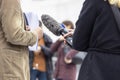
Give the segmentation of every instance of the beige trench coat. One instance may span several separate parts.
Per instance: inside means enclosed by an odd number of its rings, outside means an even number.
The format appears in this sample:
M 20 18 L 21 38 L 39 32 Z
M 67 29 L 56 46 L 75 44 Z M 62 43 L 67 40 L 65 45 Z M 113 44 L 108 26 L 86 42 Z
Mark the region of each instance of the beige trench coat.
M 27 46 L 34 45 L 37 39 L 36 35 L 31 32 L 27 31 L 24 30 L 24 20 L 20 5 L 18 1 L 19 0 L 0 0 L 0 80 L 29 80 L 29 67 L 28 50 Z

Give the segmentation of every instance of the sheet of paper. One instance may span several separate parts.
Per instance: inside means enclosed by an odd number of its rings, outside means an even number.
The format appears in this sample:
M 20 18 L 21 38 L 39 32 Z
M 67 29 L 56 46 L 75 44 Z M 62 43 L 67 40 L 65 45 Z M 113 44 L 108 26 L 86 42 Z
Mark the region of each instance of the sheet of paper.
M 36 14 L 32 12 L 27 12 L 29 13 L 25 13 L 27 20 L 29 25 L 27 26 L 29 26 L 31 31 L 37 28 L 38 26 L 39 28 L 39 20 L 37 14 Z M 33 46 L 29 46 L 29 50 L 33 51 L 37 50 L 38 44 L 38 40 L 36 40 L 36 42 Z

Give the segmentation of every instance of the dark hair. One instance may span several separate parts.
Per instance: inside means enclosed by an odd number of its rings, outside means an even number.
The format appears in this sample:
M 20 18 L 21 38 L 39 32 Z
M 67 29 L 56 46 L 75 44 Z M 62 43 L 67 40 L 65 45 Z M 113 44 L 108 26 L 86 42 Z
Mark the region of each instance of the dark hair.
M 69 20 L 66 20 L 62 22 L 65 26 L 69 26 L 70 24 L 71 28 L 71 29 L 75 29 L 74 28 L 73 22 Z

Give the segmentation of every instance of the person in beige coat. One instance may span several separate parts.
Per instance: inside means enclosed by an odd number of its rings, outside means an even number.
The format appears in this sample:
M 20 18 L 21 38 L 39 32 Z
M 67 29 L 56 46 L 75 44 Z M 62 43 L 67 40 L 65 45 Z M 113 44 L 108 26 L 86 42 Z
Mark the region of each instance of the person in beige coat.
M 28 50 L 28 46 L 31 46 L 35 44 L 37 40 L 39 37 L 39 39 L 41 38 L 43 34 L 41 28 L 39 27 L 35 30 L 33 32 L 24 30 L 26 27 L 24 22 L 23 13 L 22 13 L 20 5 L 19 0 L 0 0 L 0 80 L 30 80 L 29 71 L 29 67 Z M 37 37 L 38 35 L 38 38 Z

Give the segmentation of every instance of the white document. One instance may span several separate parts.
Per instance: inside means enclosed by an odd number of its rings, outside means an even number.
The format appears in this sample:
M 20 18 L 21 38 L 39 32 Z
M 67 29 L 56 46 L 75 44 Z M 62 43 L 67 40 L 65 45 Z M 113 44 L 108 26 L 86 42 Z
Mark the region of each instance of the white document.
M 27 12 L 29 13 L 25 13 L 27 20 L 29 25 L 27 26 L 29 26 L 31 31 L 37 28 L 38 26 L 39 28 L 39 20 L 37 14 L 36 14 L 32 12 Z M 33 46 L 29 46 L 29 50 L 34 51 L 36 51 L 38 46 L 38 39 L 37 39 L 35 44 Z

